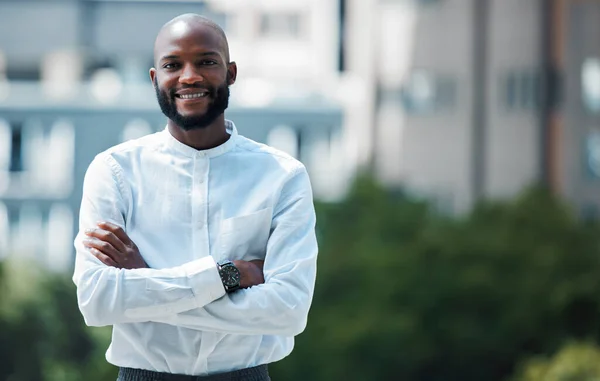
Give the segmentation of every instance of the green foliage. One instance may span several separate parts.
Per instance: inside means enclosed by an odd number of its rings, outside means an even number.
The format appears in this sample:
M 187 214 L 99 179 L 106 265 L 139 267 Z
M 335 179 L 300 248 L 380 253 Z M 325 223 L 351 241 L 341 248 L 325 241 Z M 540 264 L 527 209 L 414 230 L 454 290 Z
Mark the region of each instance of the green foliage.
M 572 369 L 596 369 L 591 362 L 598 364 L 596 349 L 566 349 L 549 360 L 539 357 L 517 368 L 523 359 L 556 353 L 567 340 L 577 339 L 596 343 L 600 338 L 600 228 L 592 223 L 584 223 L 574 217 L 563 203 L 542 189 L 531 189 L 511 201 L 481 203 L 468 215 L 457 218 L 439 215 L 425 203 L 400 192 L 387 192 L 365 177 L 358 181 L 346 200 L 338 204 L 317 204 L 320 251 L 317 284 L 307 330 L 297 338 L 296 348 L 288 358 L 271 366 L 272 379 L 285 381 L 356 380 L 457 381 L 505 380 L 518 369 L 516 381 L 555 380 L 548 377 L 557 369 L 573 364 Z M 105 361 L 104 354 L 110 339 L 110 329 L 86 328 L 77 308 L 74 286 L 68 277 L 45 274 L 4 264 L 0 272 L 0 380 L 34 381 L 115 380 L 117 371 Z M 525 378 L 536 372 L 543 378 Z
M 454 219 L 437 215 L 423 203 L 389 193 L 362 178 L 346 201 L 337 205 L 319 205 L 320 253 L 317 288 L 307 330 L 298 339 L 293 355 L 273 367 L 274 380 L 383 380 L 464 381 L 501 380 L 512 373 L 516 362 L 525 355 L 554 351 L 565 339 L 572 337 L 598 338 L 600 279 L 600 236 L 597 226 L 584 225 L 572 216 L 564 205 L 541 189 L 532 189 L 510 202 L 481 204 L 468 216 Z
M 74 287 L 68 277 L 41 272 L 38 268 L 29 264 L 5 263 L 4 276 L 3 298 L 0 303 L 0 380 L 33 381 L 77 381 L 82 380 L 99 381 L 116 379 L 116 370 L 104 361 L 104 353 L 110 341 L 110 329 L 97 329 L 91 330 L 86 327 L 78 310 Z
M 600 348 L 596 345 L 592 343 L 580 342 L 575 342 L 567 345 L 551 358 L 540 357 L 531 359 L 525 363 L 519 373 L 514 379 L 514 381 L 595 381 L 600 380 Z

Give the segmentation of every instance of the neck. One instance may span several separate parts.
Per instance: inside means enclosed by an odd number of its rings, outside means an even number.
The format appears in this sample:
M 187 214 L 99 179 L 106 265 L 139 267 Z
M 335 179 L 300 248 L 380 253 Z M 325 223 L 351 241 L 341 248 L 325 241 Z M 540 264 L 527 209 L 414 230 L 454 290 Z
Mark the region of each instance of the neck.
M 186 131 L 178 126 L 170 120 L 168 122 L 168 127 L 169 131 L 173 137 L 182 143 L 198 150 L 204 150 L 216 147 L 226 142 L 230 136 L 226 131 L 224 114 L 222 114 L 208 126 L 204 128 L 190 130 Z

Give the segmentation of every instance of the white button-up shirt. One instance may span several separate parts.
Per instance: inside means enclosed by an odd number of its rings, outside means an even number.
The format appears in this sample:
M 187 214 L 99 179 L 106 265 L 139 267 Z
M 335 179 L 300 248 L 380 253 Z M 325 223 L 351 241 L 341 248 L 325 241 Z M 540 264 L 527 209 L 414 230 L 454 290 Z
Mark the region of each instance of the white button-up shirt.
M 76 261 L 73 279 L 77 287 L 78 303 L 87 324 L 93 326 L 113 326 L 112 342 L 105 357 L 113 365 L 180 374 L 204 375 L 270 363 L 282 359 L 292 351 L 295 336 L 305 328 L 316 276 L 317 243 L 315 233 L 315 217 L 310 181 L 304 166 L 288 155 L 239 135 L 231 121 L 226 121 L 229 140 L 218 147 L 199 151 L 177 141 L 167 129 L 114 147 L 98 155 L 90 165 L 85 176 L 80 214 L 79 233 L 75 239 Z M 85 229 L 94 228 L 99 221 L 109 221 L 121 226 L 137 245 L 150 269 L 118 269 L 101 264 L 82 244 Z M 226 294 L 215 263 L 225 259 L 264 259 L 264 284 Z

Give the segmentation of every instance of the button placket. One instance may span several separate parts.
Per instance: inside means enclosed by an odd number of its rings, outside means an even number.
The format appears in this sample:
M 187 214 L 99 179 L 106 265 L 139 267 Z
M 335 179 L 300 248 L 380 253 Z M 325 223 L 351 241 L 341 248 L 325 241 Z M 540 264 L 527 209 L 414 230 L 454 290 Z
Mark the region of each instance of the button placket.
M 208 215 L 208 184 L 209 160 L 204 153 L 199 153 L 196 158 L 194 168 L 194 197 L 193 201 L 194 209 L 193 225 L 194 231 L 194 241 L 196 244 L 196 249 L 209 254 L 208 225 L 207 217 Z
M 208 217 L 208 188 L 209 158 L 203 153 L 198 153 L 195 161 L 194 174 L 194 198 L 193 202 L 195 210 L 194 219 L 194 240 L 197 244 L 196 248 L 202 248 L 202 252 L 210 253 Z M 207 359 L 214 348 L 214 335 L 209 332 L 202 332 L 202 337 L 199 350 L 199 355 L 194 366 L 195 372 L 204 373 L 208 371 L 208 361 Z

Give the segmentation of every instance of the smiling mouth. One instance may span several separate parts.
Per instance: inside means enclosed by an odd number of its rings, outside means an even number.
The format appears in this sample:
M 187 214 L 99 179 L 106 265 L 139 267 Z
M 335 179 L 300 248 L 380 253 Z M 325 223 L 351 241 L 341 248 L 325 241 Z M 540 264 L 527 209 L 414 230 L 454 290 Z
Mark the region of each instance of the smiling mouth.
M 198 92 L 200 93 L 188 94 L 175 94 L 175 97 L 180 99 L 187 100 L 192 99 L 196 99 L 203 98 L 208 96 L 208 92 Z

